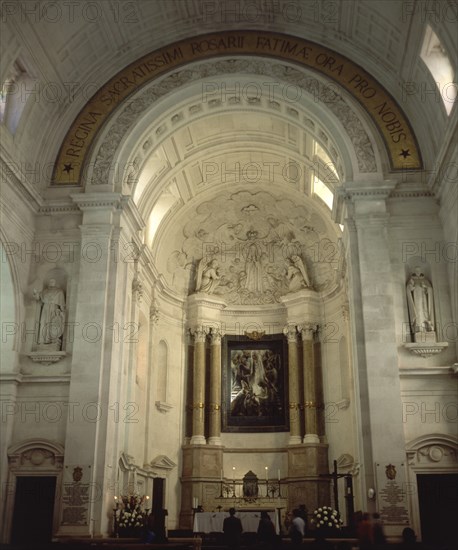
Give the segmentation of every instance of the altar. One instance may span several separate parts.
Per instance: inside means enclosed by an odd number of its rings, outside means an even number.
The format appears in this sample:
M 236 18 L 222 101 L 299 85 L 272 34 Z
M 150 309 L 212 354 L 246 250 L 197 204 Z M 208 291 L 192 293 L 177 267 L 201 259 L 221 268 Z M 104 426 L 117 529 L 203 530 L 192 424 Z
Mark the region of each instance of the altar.
M 195 533 L 200 533 L 223 532 L 223 523 L 225 518 L 229 516 L 228 512 L 199 512 L 194 514 L 193 531 Z M 240 511 L 235 514 L 240 519 L 243 527 L 243 532 L 257 532 L 258 527 L 261 515 L 261 510 L 257 511 Z M 269 515 L 275 527 L 276 534 L 280 534 L 280 527 L 277 513 L 273 510 L 265 510 Z

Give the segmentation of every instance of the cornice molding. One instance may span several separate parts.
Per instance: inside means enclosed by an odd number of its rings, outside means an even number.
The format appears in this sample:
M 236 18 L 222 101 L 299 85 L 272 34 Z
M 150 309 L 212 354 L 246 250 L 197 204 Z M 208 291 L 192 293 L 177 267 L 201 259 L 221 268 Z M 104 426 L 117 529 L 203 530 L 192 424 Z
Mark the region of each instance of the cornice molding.
M 122 195 L 119 193 L 113 193 L 109 192 L 107 193 L 99 193 L 77 194 L 71 194 L 70 197 L 82 211 L 94 209 L 110 209 L 116 210 L 121 205 Z

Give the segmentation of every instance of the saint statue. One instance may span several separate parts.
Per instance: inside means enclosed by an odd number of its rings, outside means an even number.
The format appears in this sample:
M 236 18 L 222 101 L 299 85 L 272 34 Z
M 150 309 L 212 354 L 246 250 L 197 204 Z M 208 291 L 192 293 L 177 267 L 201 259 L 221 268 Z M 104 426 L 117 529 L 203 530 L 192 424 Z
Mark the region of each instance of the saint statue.
M 202 292 L 210 294 L 214 293 L 220 279 L 218 261 L 214 259 L 207 263 L 203 257 L 199 262 L 197 269 L 196 288 L 196 292 Z
M 414 273 L 412 273 L 407 283 L 406 291 L 411 330 L 414 335 L 420 332 L 432 332 L 435 330 L 434 325 L 434 315 L 433 290 L 431 282 L 425 276 L 422 272 L 420 267 L 416 267 Z
M 50 349 L 57 351 L 61 350 L 62 344 L 62 337 L 65 325 L 65 298 L 63 290 L 57 286 L 55 279 L 50 279 L 46 288 L 39 292 L 35 289 L 33 291 L 33 296 L 39 303 L 39 327 L 37 341 L 39 348 Z
M 287 273 L 286 275 L 289 282 L 289 291 L 294 292 L 302 288 L 310 287 L 312 286 L 309 278 L 304 264 L 300 256 L 294 254 L 289 260 L 289 264 L 287 269 Z

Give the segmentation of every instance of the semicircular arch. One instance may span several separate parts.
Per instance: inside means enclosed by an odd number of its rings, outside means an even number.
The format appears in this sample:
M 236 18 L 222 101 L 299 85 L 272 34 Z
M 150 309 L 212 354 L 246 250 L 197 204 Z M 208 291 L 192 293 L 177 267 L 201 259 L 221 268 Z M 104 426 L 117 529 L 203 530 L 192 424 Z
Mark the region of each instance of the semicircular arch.
M 87 162 L 88 154 L 94 139 L 120 105 L 147 83 L 176 67 L 211 57 L 227 55 L 245 56 L 256 55 L 291 62 L 312 70 L 338 83 L 340 87 L 350 93 L 374 122 L 385 145 L 392 169 L 419 169 L 422 165 L 420 152 L 409 122 L 396 102 L 376 80 L 359 66 L 341 55 L 322 46 L 299 38 L 268 32 L 241 31 L 227 32 L 183 40 L 156 51 L 131 64 L 115 76 L 98 91 L 78 115 L 63 142 L 55 167 L 53 185 L 80 184 L 80 175 Z

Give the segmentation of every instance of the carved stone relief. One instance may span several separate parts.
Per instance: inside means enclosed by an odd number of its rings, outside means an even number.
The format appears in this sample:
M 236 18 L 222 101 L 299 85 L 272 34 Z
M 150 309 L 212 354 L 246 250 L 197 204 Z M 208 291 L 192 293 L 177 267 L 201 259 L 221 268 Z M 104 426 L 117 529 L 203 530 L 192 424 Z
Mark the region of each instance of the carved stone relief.
M 327 238 L 325 223 L 316 213 L 304 206 L 266 192 L 241 191 L 233 194 L 223 192 L 216 198 L 199 205 L 192 217 L 184 226 L 182 233 L 177 234 L 174 241 L 177 248 L 167 255 L 167 276 L 174 289 L 181 288 L 177 279 L 185 272 L 184 278 L 189 279 L 188 293 L 201 292 L 222 296 L 228 304 L 260 305 L 280 302 L 280 296 L 306 288 L 312 288 L 317 291 L 329 290 L 335 282 L 333 263 L 336 259 L 337 243 Z M 322 252 L 327 246 L 327 253 Z

